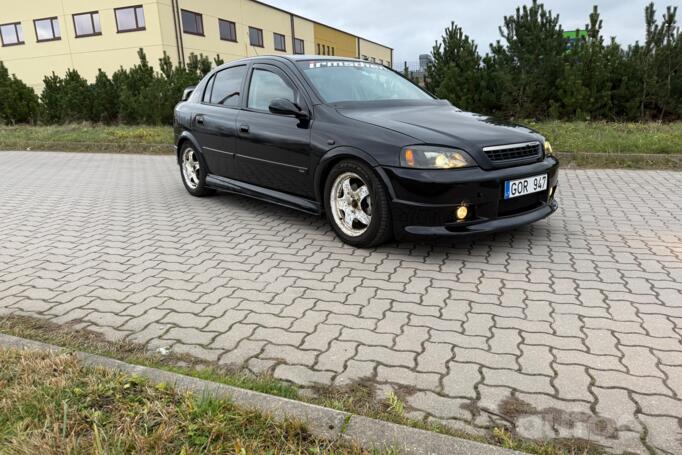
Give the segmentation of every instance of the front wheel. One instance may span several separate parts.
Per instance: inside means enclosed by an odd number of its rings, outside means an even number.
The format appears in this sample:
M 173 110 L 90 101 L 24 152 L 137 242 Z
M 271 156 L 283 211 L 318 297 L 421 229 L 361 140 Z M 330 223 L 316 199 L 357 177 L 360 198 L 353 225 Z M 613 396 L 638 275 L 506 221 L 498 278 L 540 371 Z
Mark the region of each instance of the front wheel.
M 206 186 L 206 168 L 200 155 L 196 152 L 191 144 L 185 143 L 181 150 L 181 156 L 180 169 L 183 182 L 185 187 L 190 194 L 197 197 L 203 197 L 214 193 L 214 191 Z
M 381 182 L 373 171 L 366 164 L 353 160 L 347 160 L 339 163 L 333 167 L 327 179 L 325 187 L 325 209 L 330 223 L 339 237 L 346 243 L 358 247 L 364 248 L 376 246 L 388 241 L 391 237 L 391 226 L 390 209 L 386 192 Z

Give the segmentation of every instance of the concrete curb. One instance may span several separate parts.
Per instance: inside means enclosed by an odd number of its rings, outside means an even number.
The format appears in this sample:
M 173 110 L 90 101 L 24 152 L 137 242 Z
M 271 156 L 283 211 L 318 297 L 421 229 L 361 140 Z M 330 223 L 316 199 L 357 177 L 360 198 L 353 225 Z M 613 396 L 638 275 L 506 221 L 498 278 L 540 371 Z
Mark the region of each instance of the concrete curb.
M 240 407 L 257 410 L 263 413 L 272 415 L 276 420 L 293 419 L 305 422 L 312 433 L 330 440 L 340 439 L 368 448 L 395 448 L 407 455 L 467 455 L 471 454 L 490 455 L 509 455 L 521 453 L 494 446 L 382 421 L 275 396 L 247 390 L 143 366 L 133 365 L 106 357 L 80 352 L 74 353 L 85 365 L 120 371 L 126 374 L 144 377 L 154 384 L 163 383 L 170 385 L 180 392 L 191 392 L 221 399 L 229 399 Z M 7 335 L 0 334 L 0 347 L 55 352 L 65 352 L 63 348 L 48 344 Z

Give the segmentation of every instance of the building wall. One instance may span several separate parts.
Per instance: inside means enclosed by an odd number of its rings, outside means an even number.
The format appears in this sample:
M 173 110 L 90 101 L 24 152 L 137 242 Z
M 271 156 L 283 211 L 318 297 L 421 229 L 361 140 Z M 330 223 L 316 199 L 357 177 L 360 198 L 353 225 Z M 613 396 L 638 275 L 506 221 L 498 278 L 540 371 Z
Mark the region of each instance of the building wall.
M 366 56 L 368 60 L 372 60 L 390 67 L 392 67 L 394 62 L 393 63 L 392 49 L 386 47 L 365 39 L 359 38 L 360 52 L 360 57 Z
M 143 48 L 151 65 L 158 68 L 158 61 L 165 51 L 176 63 L 180 58 L 178 45 L 182 44 L 185 61 L 191 53 L 205 55 L 213 59 L 217 54 L 226 61 L 257 55 L 281 55 L 293 53 L 292 24 L 296 37 L 304 40 L 306 54 L 317 54 L 317 44 L 333 47 L 335 56 L 358 57 L 360 50 L 377 59 L 389 60 L 390 49 L 358 38 L 353 35 L 251 0 L 177 0 L 179 8 L 199 13 L 203 15 L 204 36 L 197 36 L 181 32 L 181 18 L 174 14 L 173 0 L 30 0 L 21 2 L 14 2 L 10 8 L 0 8 L 0 24 L 21 22 L 25 45 L 0 47 L 0 58 L 11 72 L 38 91 L 42 90 L 43 78 L 53 72 L 62 75 L 70 68 L 74 68 L 89 81 L 94 81 L 99 68 L 111 74 L 121 67 L 129 68 L 139 62 L 137 50 Z M 146 30 L 122 33 L 117 32 L 114 8 L 141 5 L 144 9 Z M 102 35 L 76 38 L 72 14 L 99 11 Z M 57 16 L 61 31 L 61 40 L 37 43 L 33 20 Z M 237 43 L 220 40 L 218 18 L 236 22 Z M 264 48 L 254 47 L 249 44 L 248 26 L 263 29 Z M 285 35 L 286 51 L 275 51 L 274 46 L 274 32 Z
M 305 52 L 307 54 L 315 54 L 315 23 L 307 19 L 296 16 L 294 16 L 294 26 L 296 37 L 304 40 Z
M 161 28 L 159 20 L 159 9 L 156 1 L 143 2 L 146 26 L 146 30 L 126 33 L 117 33 L 114 8 L 136 5 L 135 0 L 31 0 L 22 2 L 14 2 L 10 8 L 0 8 L 0 24 L 21 21 L 25 44 L 13 46 L 0 47 L 0 58 L 11 72 L 38 91 L 42 89 L 42 78 L 52 72 L 63 74 L 68 68 L 76 68 L 82 76 L 91 81 L 95 78 L 99 67 L 110 74 L 120 67 L 129 67 L 138 62 L 137 50 L 142 46 L 153 64 L 162 56 L 164 50 L 173 52 L 173 49 L 165 46 L 161 38 Z M 102 35 L 98 36 L 76 38 L 72 14 L 99 10 Z M 62 40 L 37 43 L 33 20 L 54 16 L 58 17 Z
M 338 56 L 356 58 L 358 55 L 357 38 L 353 35 L 341 31 L 318 23 L 314 23 L 315 47 L 312 51 L 307 51 L 311 54 L 325 54 L 324 51 L 318 52 L 317 46 L 328 46 L 333 49 L 333 55 Z

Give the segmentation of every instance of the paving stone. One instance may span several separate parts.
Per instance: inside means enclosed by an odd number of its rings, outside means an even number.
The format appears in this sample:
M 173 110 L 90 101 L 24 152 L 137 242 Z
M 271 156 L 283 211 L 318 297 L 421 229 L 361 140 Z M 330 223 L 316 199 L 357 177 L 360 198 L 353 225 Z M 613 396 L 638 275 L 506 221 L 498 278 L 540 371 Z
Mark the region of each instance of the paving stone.
M 490 351 L 494 353 L 505 354 L 520 355 L 521 353 L 519 346 L 522 340 L 517 329 L 503 329 L 493 328 L 492 330 L 493 336 L 489 340 Z
M 327 385 L 331 385 L 332 373 L 324 371 L 316 371 L 304 366 L 282 364 L 276 367 L 273 374 L 275 378 L 286 380 L 297 384 L 306 386 L 318 384 Z
M 418 373 L 403 367 L 387 367 L 379 365 L 377 369 L 377 381 L 382 382 L 386 382 L 405 385 L 421 389 L 427 389 L 434 390 L 438 387 L 439 377 L 436 373 Z
M 357 354 L 355 358 L 361 361 L 373 361 L 392 366 L 402 366 L 410 368 L 414 368 L 415 364 L 415 354 L 408 351 L 402 352 L 378 346 L 359 346 Z
M 421 352 L 423 342 L 429 338 L 429 329 L 425 327 L 415 327 L 407 325 L 402 328 L 402 333 L 395 338 L 395 342 L 394 349 L 401 351 L 410 351 Z
M 590 369 L 589 372 L 594 378 L 597 386 L 606 388 L 611 387 L 618 387 L 645 394 L 671 394 L 671 390 L 665 386 L 662 379 L 653 377 L 638 377 L 629 375 L 626 373 L 615 371 L 603 371 Z
M 521 345 L 520 347 L 522 354 L 518 360 L 521 367 L 521 372 L 528 374 L 541 374 L 549 376 L 553 376 L 554 372 L 551 367 L 551 363 L 553 360 L 549 347 L 545 346 Z
M 437 343 L 425 342 L 423 351 L 417 358 L 417 371 L 432 372 L 443 374 L 447 372 L 447 367 L 446 365 L 454 356 L 451 345 L 443 343 Z
M 590 353 L 597 355 L 602 355 L 621 356 L 622 352 L 617 348 L 618 340 L 611 331 L 600 329 L 583 329 L 587 337 L 584 342 L 587 346 Z
M 473 349 L 469 349 L 458 347 L 454 347 L 454 357 L 457 362 L 467 362 L 476 363 L 494 368 L 503 368 L 514 369 L 518 367 L 517 358 L 514 356 L 506 354 L 497 354 L 491 353 L 485 350 Z
M 549 377 L 536 375 L 526 375 L 513 370 L 501 369 L 492 369 L 483 367 L 484 384 L 492 386 L 505 386 L 532 393 L 553 393 L 553 389 L 551 386 Z
M 344 370 L 346 361 L 356 354 L 358 343 L 354 342 L 338 341 L 331 341 L 329 348 L 318 357 L 315 366 L 316 369 L 321 370 L 327 370 L 339 372 Z
M 682 431 L 680 425 L 679 419 L 668 417 L 651 416 L 645 415 L 640 415 L 639 418 L 649 431 L 647 435 L 647 443 L 651 446 L 659 453 L 667 453 L 674 454 L 682 452 Z
M 469 363 L 449 362 L 448 365 L 449 374 L 442 379 L 443 387 L 443 393 L 449 396 L 456 397 L 463 397 L 476 398 L 476 394 L 475 385 L 479 383 L 482 379 L 480 371 L 480 365 Z
M 309 367 L 313 365 L 319 352 L 315 351 L 305 351 L 291 346 L 270 344 L 265 346 L 260 356 L 261 359 L 279 360 L 286 363 L 309 366 Z
M 242 366 L 251 358 L 260 353 L 266 343 L 267 342 L 262 341 L 241 340 L 235 348 L 224 353 L 218 361 L 222 364 L 237 366 Z
M 523 415 L 515 421 L 519 433 L 559 437 L 592 434 L 590 439 L 612 453 L 643 452 L 633 395 L 648 412 L 671 412 L 671 417 L 641 414 L 650 446 L 662 452 L 679 453 L 680 426 L 672 417 L 682 395 L 682 220 L 682 173 L 660 171 L 562 170 L 558 210 L 552 217 L 526 228 L 453 245 L 396 243 L 369 250 L 355 250 L 339 243 L 325 220 L 236 196 L 192 200 L 178 181 L 176 162 L 168 156 L 3 152 L 1 192 L 7 196 L 0 205 L 0 313 L 40 317 L 100 332 L 105 338 L 140 342 L 151 350 L 162 347 L 262 373 L 278 367 L 281 377 L 307 387 L 312 381 L 344 385 L 356 381 L 399 390 L 403 385 L 423 393 L 419 399 L 444 417 L 415 410 L 421 417 L 460 429 L 491 428 L 510 424 L 498 415 L 511 395 L 525 393 L 541 415 Z M 599 426 L 600 419 L 622 420 L 617 433 L 606 436 Z M 629 210 L 634 204 L 647 207 L 646 219 Z M 26 189 L 21 178 L 33 174 L 36 184 Z M 562 422 L 574 420 L 574 427 L 556 425 L 551 412 Z M 615 191 L 625 185 L 636 185 L 638 192 Z M 68 201 L 55 211 L 55 200 Z M 185 237 L 189 225 L 195 236 Z
M 409 406 L 441 419 L 450 419 L 455 418 L 465 420 L 469 420 L 473 417 L 468 409 L 469 401 L 465 400 L 441 397 L 432 392 L 418 392 L 408 397 L 406 401 Z
M 591 379 L 587 374 L 585 366 L 571 365 L 553 364 L 556 371 L 556 376 L 553 383 L 558 392 L 559 398 L 570 400 L 579 400 L 592 401 L 593 398 L 589 391 L 589 387 L 591 383 Z
M 658 359 L 651 353 L 650 349 L 642 347 L 622 346 L 620 348 L 624 355 L 622 362 L 628 369 L 629 373 L 633 375 L 644 376 L 651 376 L 664 377 L 663 372 L 657 367 Z

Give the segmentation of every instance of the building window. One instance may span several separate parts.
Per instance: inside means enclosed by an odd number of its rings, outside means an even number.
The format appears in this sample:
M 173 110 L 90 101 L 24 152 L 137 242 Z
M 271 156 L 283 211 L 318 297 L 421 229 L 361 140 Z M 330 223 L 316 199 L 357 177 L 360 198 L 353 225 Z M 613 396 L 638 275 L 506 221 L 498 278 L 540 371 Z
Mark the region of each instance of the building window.
M 376 59 L 375 57 L 371 57 L 371 61 L 372 63 L 376 63 Z
M 286 40 L 285 35 L 280 34 L 278 33 L 274 33 L 274 46 L 275 50 L 280 51 L 286 51 Z
M 34 26 L 36 34 L 37 42 L 41 42 L 58 40 L 62 39 L 61 38 L 60 28 L 57 16 L 52 18 L 39 19 L 34 20 Z
M 125 32 L 140 31 L 145 30 L 145 20 L 143 6 L 133 6 L 135 7 L 118 8 L 114 10 L 115 12 L 118 33 Z
M 318 42 L 317 45 L 317 55 L 321 55 L 321 46 Z
M 263 34 L 263 30 L 253 27 L 249 27 L 249 37 L 251 46 L 258 47 L 264 47 Z
M 23 30 L 21 24 L 17 22 L 8 24 L 0 25 L 0 36 L 2 40 L 2 45 L 5 46 L 19 45 L 24 44 Z
M 236 24 L 234 22 L 221 19 L 219 19 L 219 23 L 220 39 L 226 41 L 237 42 Z
M 304 40 L 296 38 L 294 38 L 294 53 L 297 54 L 305 54 L 305 45 Z
M 185 10 L 181 11 L 182 20 L 183 32 L 189 34 L 204 36 L 203 18 L 201 14 Z
M 369 58 L 365 55 L 362 55 L 362 60 L 367 61 L 368 59 Z
M 331 55 L 334 56 L 335 56 L 335 48 L 333 47 L 331 47 Z
M 101 35 L 100 17 L 98 12 L 87 12 L 89 13 L 73 14 L 74 27 L 76 32 L 76 37 L 84 37 Z

